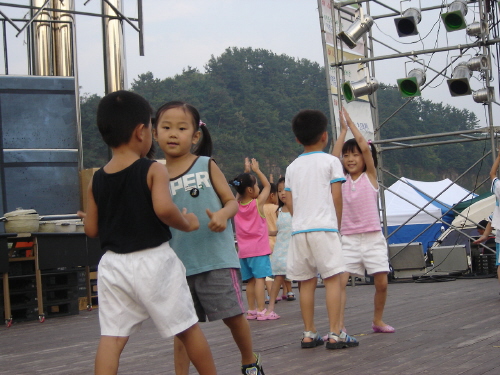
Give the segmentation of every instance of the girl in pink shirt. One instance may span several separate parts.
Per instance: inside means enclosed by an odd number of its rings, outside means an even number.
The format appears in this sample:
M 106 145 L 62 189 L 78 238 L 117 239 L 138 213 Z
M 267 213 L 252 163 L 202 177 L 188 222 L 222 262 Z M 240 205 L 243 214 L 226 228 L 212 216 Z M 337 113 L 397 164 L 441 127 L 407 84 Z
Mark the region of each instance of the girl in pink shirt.
M 238 251 L 240 260 L 242 280 L 247 280 L 246 292 L 249 309 L 247 313 L 247 320 L 265 320 L 265 278 L 272 275 L 272 271 L 269 256 L 271 252 L 268 237 L 268 229 L 263 207 L 268 197 L 270 190 L 270 184 L 264 174 L 260 171 L 258 162 L 254 159 L 250 162 L 245 158 L 245 170 L 255 172 L 263 187 L 260 192 L 257 179 L 252 175 L 248 173 L 241 174 L 228 183 L 234 187 L 238 194 L 239 209 L 234 218 Z
M 378 208 L 377 154 L 374 148 L 365 139 L 351 119 L 344 107 L 339 113 L 341 130 L 333 151 L 333 155 L 341 158 L 346 175 L 346 181 L 342 187 L 343 204 L 344 208 L 341 223 L 342 249 L 346 266 L 346 272 L 342 275 L 341 324 L 344 325 L 344 313 L 346 298 L 346 286 L 350 273 L 364 277 L 366 271 L 369 275 L 373 275 L 376 290 L 374 300 L 374 313 L 372 328 L 374 332 L 385 333 L 392 333 L 396 330 L 389 325 L 385 324 L 382 319 L 387 295 L 389 264 L 387 252 L 387 243 L 382 233 Z M 350 139 L 344 143 L 349 128 L 355 139 Z

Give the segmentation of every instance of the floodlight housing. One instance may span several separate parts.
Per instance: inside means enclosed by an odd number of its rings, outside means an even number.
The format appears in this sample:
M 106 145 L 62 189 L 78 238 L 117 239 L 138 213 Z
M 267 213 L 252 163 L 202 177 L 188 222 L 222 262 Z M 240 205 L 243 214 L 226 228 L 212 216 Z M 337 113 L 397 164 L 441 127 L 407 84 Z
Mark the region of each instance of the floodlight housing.
M 441 17 L 447 31 L 451 32 L 463 29 L 467 27 L 465 19 L 468 9 L 466 0 L 454 0 L 448 7 L 448 12 L 442 14 Z
M 453 70 L 452 75 L 452 79 L 447 80 L 447 82 L 451 96 L 462 96 L 469 95 L 472 93 L 469 82 L 469 79 L 472 75 L 472 73 L 465 62 L 460 62 Z
M 421 20 L 421 11 L 416 8 L 408 8 L 403 12 L 402 17 L 396 18 L 394 20 L 397 31 L 399 37 L 405 37 L 414 35 L 418 35 L 418 31 L 417 26 Z
M 421 96 L 421 92 L 420 87 L 424 84 L 426 80 L 426 76 L 424 70 L 419 68 L 411 70 L 406 78 L 399 79 L 397 80 L 398 88 L 402 97 L 412 97 Z
M 364 15 L 360 7 L 360 16 L 357 18 L 355 20 L 347 30 L 348 31 L 342 31 L 338 34 L 338 38 L 340 39 L 351 49 L 356 48 L 357 42 L 364 34 L 370 30 L 374 22 L 372 17 L 369 15 Z
M 466 34 L 470 36 L 479 37 L 482 35 L 486 35 L 489 33 L 489 29 L 488 24 L 486 21 L 481 21 L 477 22 L 474 22 L 466 26 Z
M 485 55 L 479 55 L 470 59 L 466 64 L 469 69 L 473 71 L 483 71 L 489 69 L 488 57 Z
M 473 92 L 472 94 L 473 100 L 477 103 L 484 103 L 482 104 L 489 103 L 495 101 L 495 97 L 494 88 L 492 87 L 487 87 Z
M 366 77 L 362 79 L 354 82 L 350 81 L 346 82 L 342 85 L 342 89 L 344 97 L 347 102 L 350 102 L 361 96 L 373 94 L 379 87 L 378 81 L 373 77 Z

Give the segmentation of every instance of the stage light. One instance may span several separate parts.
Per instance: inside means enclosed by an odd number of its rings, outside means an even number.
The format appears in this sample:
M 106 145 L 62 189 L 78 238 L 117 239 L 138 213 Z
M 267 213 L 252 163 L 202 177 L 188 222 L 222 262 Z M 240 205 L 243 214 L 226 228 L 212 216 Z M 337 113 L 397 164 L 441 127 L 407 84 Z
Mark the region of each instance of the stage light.
M 353 82 L 350 81 L 346 82 L 342 85 L 342 89 L 344 97 L 347 102 L 350 102 L 359 97 L 372 94 L 379 88 L 379 84 L 377 80 L 373 77 L 366 77 L 361 80 Z
M 472 93 L 473 99 L 476 103 L 487 103 L 495 101 L 494 87 L 488 87 L 475 91 Z
M 460 30 L 466 28 L 465 16 L 467 13 L 467 0 L 454 0 L 448 7 L 448 12 L 441 15 L 443 21 L 446 29 L 449 32 Z
M 488 59 L 486 55 L 479 55 L 470 59 L 466 64 L 469 69 L 473 71 L 483 71 L 488 69 L 489 67 Z
M 465 62 L 460 62 L 453 70 L 452 75 L 452 79 L 447 80 L 448 85 L 451 96 L 459 96 L 470 95 L 471 91 L 469 83 L 469 79 L 472 75 L 472 73 Z
M 424 70 L 419 68 L 411 70 L 406 78 L 399 79 L 397 80 L 398 88 L 403 98 L 404 97 L 412 97 L 421 96 L 420 87 L 424 84 L 426 80 L 426 76 Z
M 369 15 L 364 15 L 362 9 L 363 8 L 359 8 L 359 15 L 347 30 L 348 31 L 341 31 L 337 36 L 351 49 L 357 46 L 357 41 L 367 32 L 368 32 L 374 23 L 373 18 Z
M 484 34 L 487 35 L 489 32 L 488 23 L 485 21 L 481 21 L 479 22 L 474 22 L 468 25 L 467 24 L 466 33 L 467 35 L 472 36 L 479 37 Z
M 417 24 L 419 24 L 421 20 L 421 13 L 419 9 L 413 8 L 408 8 L 402 13 L 402 17 L 396 18 L 394 20 L 399 37 L 403 37 L 415 35 L 419 35 L 418 34 Z

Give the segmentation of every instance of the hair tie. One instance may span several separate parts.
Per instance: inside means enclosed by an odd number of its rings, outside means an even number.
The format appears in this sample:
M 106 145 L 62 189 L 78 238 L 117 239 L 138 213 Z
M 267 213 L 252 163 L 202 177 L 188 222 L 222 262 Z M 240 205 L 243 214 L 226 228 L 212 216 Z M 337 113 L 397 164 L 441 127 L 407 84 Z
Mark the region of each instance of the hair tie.
M 200 120 L 199 123 L 200 128 L 201 126 L 205 126 L 206 128 L 206 124 L 204 122 Z
M 240 182 L 236 180 L 234 180 L 233 183 L 234 186 L 240 186 Z
M 369 140 L 366 142 L 370 145 L 373 143 L 371 142 L 373 141 Z

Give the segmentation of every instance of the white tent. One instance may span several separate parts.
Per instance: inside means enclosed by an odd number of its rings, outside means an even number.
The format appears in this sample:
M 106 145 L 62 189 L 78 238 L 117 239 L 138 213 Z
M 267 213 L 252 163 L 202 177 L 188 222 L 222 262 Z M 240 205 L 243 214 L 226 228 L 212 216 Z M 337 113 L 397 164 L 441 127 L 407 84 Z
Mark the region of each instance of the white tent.
M 495 206 L 495 196 L 491 194 L 491 196 L 474 203 L 462 211 L 461 215 L 466 216 L 464 217 L 458 215 L 452 223 L 453 226 L 460 228 L 464 227 L 467 228 L 477 228 L 475 223 L 479 223 L 479 221 L 486 219 L 491 215 Z
M 403 177 L 384 191 L 388 231 L 388 242 L 392 244 L 397 243 L 422 242 L 425 251 L 437 238 L 446 225 L 435 219 L 441 218 L 446 211 L 456 204 L 464 200 L 472 198 L 476 196 L 448 179 L 435 182 L 427 182 L 411 180 Z M 444 219 L 447 223 L 451 222 L 453 214 Z M 434 197 L 438 198 L 429 204 Z M 395 231 L 401 224 L 403 227 Z M 424 211 L 417 212 L 424 207 Z

